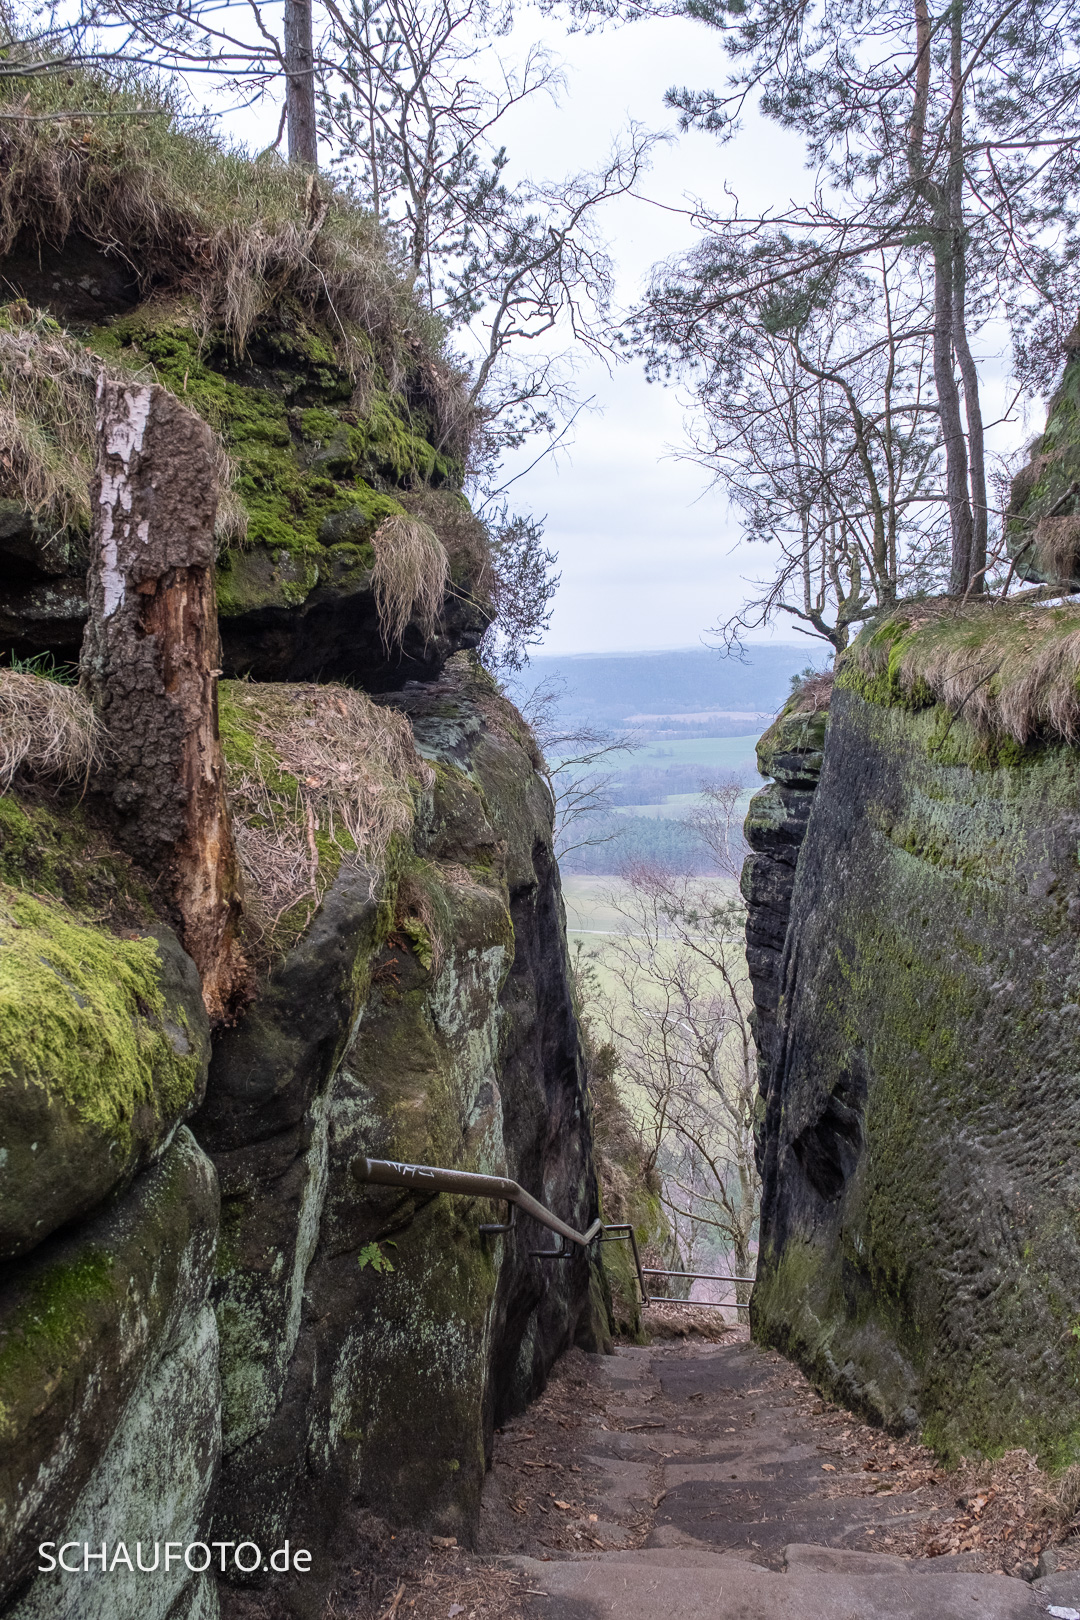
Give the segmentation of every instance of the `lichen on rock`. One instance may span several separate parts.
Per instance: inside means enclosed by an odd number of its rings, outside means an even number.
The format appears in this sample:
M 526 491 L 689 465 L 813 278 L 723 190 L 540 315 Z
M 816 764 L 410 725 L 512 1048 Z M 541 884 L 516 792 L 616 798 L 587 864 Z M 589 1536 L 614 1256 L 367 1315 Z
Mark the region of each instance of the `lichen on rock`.
M 487 677 L 457 660 L 435 686 L 416 686 L 383 705 L 385 719 L 408 727 L 430 775 L 416 802 L 416 824 L 380 873 L 344 859 L 305 933 L 273 970 L 243 1024 L 219 1036 L 211 1084 L 196 1130 L 214 1155 L 224 1190 L 223 1233 L 216 1288 L 224 1390 L 224 1461 L 215 1533 L 230 1537 L 285 1535 L 329 1549 L 346 1532 L 351 1503 L 468 1540 L 474 1534 L 490 1426 L 538 1390 L 554 1355 L 578 1336 L 595 1345 L 607 1324 L 593 1325 L 592 1268 L 583 1257 L 549 1275 L 515 1241 L 483 1245 L 476 1227 L 494 1211 L 456 1199 L 429 1202 L 358 1184 L 350 1166 L 361 1153 L 517 1175 L 581 1228 L 595 1211 L 584 1078 L 566 976 L 565 945 L 551 844 L 551 804 L 515 711 L 495 694 Z M 387 1265 L 359 1264 L 374 1244 Z
M 38 1543 L 63 1540 L 68 1524 L 94 1520 L 94 1538 L 116 1544 L 140 1529 L 143 1541 L 161 1540 L 167 1512 L 182 1503 L 179 1528 L 200 1525 L 205 1514 L 217 1457 L 216 1369 L 212 1352 L 214 1332 L 205 1312 L 218 1222 L 218 1191 L 212 1166 L 183 1126 L 168 1150 L 120 1199 L 72 1232 L 53 1235 L 27 1257 L 6 1267 L 0 1300 L 0 1603 L 19 1589 L 38 1564 Z M 32 1585 L 19 1616 L 57 1613 L 54 1583 Z M 189 1577 L 174 1568 L 172 1581 L 159 1586 L 161 1615 Z M 183 1367 L 168 1371 L 175 1354 L 199 1375 L 186 1389 Z M 155 1482 L 139 1500 L 128 1495 L 138 1479 Z M 144 1427 L 147 1401 L 158 1411 L 157 1424 Z M 204 1406 L 196 1421 L 192 1403 Z

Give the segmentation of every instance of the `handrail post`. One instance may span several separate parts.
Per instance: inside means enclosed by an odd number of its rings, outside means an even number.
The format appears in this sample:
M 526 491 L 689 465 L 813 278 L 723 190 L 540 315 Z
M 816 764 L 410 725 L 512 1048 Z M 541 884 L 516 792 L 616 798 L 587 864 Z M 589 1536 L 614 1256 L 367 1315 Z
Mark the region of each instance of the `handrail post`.
M 506 1199 L 507 1217 L 504 1223 L 484 1223 L 479 1226 L 480 1235 L 485 1238 L 496 1235 L 504 1234 L 514 1229 L 516 1213 L 516 1206 L 512 1199 Z
M 616 1233 L 621 1235 L 609 1238 L 605 1236 L 603 1241 L 619 1241 L 621 1236 L 629 1239 L 632 1249 L 640 1294 L 642 1307 L 646 1307 L 650 1302 L 650 1297 L 645 1280 L 645 1274 L 642 1267 L 634 1229 L 631 1223 L 610 1223 L 603 1228 L 605 1233 Z

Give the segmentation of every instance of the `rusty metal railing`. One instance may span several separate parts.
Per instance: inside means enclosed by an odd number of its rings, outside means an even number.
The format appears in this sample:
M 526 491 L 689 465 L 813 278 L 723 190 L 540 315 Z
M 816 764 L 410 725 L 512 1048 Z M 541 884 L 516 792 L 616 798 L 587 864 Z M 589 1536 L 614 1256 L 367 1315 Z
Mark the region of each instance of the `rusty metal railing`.
M 358 1181 L 424 1192 L 488 1199 L 507 1204 L 507 1219 L 501 1223 L 482 1223 L 478 1229 L 483 1237 L 508 1233 L 513 1227 L 517 1209 L 560 1237 L 560 1245 L 554 1249 L 529 1251 L 535 1257 L 547 1260 L 563 1260 L 573 1255 L 568 1242 L 585 1251 L 598 1237 L 603 1242 L 630 1241 L 643 1306 L 658 1303 L 686 1304 L 692 1302 L 650 1294 L 645 1277 L 673 1277 L 752 1284 L 756 1279 L 664 1270 L 642 1266 L 634 1229 L 630 1223 L 604 1223 L 598 1218 L 583 1232 L 579 1232 L 509 1178 L 392 1161 L 375 1160 L 360 1156 L 352 1162 L 352 1173 Z M 735 1305 L 735 1301 L 692 1301 L 694 1305 Z

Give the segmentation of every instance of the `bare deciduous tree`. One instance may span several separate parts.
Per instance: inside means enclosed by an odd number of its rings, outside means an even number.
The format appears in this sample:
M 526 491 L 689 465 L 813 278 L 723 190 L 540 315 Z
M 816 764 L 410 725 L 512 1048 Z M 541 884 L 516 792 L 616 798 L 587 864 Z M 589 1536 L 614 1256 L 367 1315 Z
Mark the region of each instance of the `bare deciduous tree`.
M 988 555 L 990 502 L 977 337 L 995 319 L 1011 325 L 1017 380 L 1026 387 L 1040 386 L 1059 363 L 1060 346 L 1076 315 L 1080 233 L 1080 16 L 1069 0 L 956 0 L 934 15 L 924 0 L 842 0 L 830 5 L 792 0 L 751 0 L 735 9 L 719 0 L 694 0 L 693 15 L 722 33 L 733 63 L 732 77 L 718 90 L 672 89 L 668 98 L 685 125 L 729 138 L 748 102 L 803 137 L 816 182 L 811 201 L 755 217 L 699 204 L 695 216 L 704 233 L 702 248 L 677 271 L 659 279 L 645 310 L 668 325 L 667 347 L 676 366 L 691 366 L 707 329 L 721 326 L 736 306 L 893 254 L 926 286 L 924 306 L 943 452 L 940 482 L 950 537 L 949 589 L 956 595 L 982 590 Z M 642 15 L 647 8 L 631 3 L 626 15 Z
M 785 289 L 772 288 L 727 309 L 721 323 L 702 322 L 698 331 L 697 412 L 689 455 L 705 466 L 742 512 L 746 537 L 771 548 L 771 572 L 759 595 L 718 629 L 727 644 L 737 643 L 742 632 L 785 612 L 842 651 L 854 626 L 870 613 L 890 606 L 904 590 L 933 584 L 943 577 L 948 561 L 948 511 L 940 484 L 941 438 L 930 360 L 932 329 L 921 306 L 919 278 L 901 275 L 895 253 L 857 270 L 853 267 Z M 654 364 L 661 330 L 654 320 L 651 333 Z
M 626 868 L 624 885 L 609 898 L 623 920 L 622 932 L 605 947 L 602 967 L 615 986 L 606 999 L 605 1013 L 626 1100 L 638 1123 L 646 1163 L 660 1174 L 662 1199 L 692 1271 L 718 1249 L 730 1255 L 737 1277 L 752 1276 L 759 1204 L 753 1137 L 758 1072 L 750 1022 L 751 996 L 744 955 L 745 905 L 731 882 L 741 858 L 735 806 L 742 785 L 733 781 L 708 788 L 694 822 L 712 851 L 721 881 L 681 876 L 640 862 Z M 735 1292 L 741 1308 L 749 1299 L 749 1283 L 738 1283 Z
M 610 790 L 615 773 L 606 767 L 614 755 L 632 752 L 637 745 L 633 737 L 618 737 L 607 731 L 585 725 L 564 726 L 558 715 L 563 693 L 562 683 L 548 680 L 518 699 L 518 705 L 533 731 L 545 762 L 544 770 L 554 803 L 554 847 L 560 861 L 576 849 L 614 841 L 619 835 L 618 828 L 596 831 L 595 819 L 611 807 Z

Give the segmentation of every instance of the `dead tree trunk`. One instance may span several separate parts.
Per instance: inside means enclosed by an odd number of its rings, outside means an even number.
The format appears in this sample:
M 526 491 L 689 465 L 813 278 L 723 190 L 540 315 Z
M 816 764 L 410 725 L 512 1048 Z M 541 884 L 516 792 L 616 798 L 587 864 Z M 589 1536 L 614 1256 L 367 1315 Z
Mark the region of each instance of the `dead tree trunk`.
M 224 787 L 224 764 L 218 731 L 216 685 L 220 657 L 213 575 L 218 492 L 211 429 L 163 388 L 108 382 L 103 376 L 98 388 L 98 460 L 93 496 L 93 540 L 89 582 L 90 615 L 82 657 L 83 680 L 107 729 L 111 752 L 105 781 L 120 817 L 122 842 L 158 880 L 163 894 L 176 911 L 184 945 L 198 967 L 211 1020 L 227 1018 L 243 997 L 248 975 L 237 937 L 240 909 L 239 875 Z

